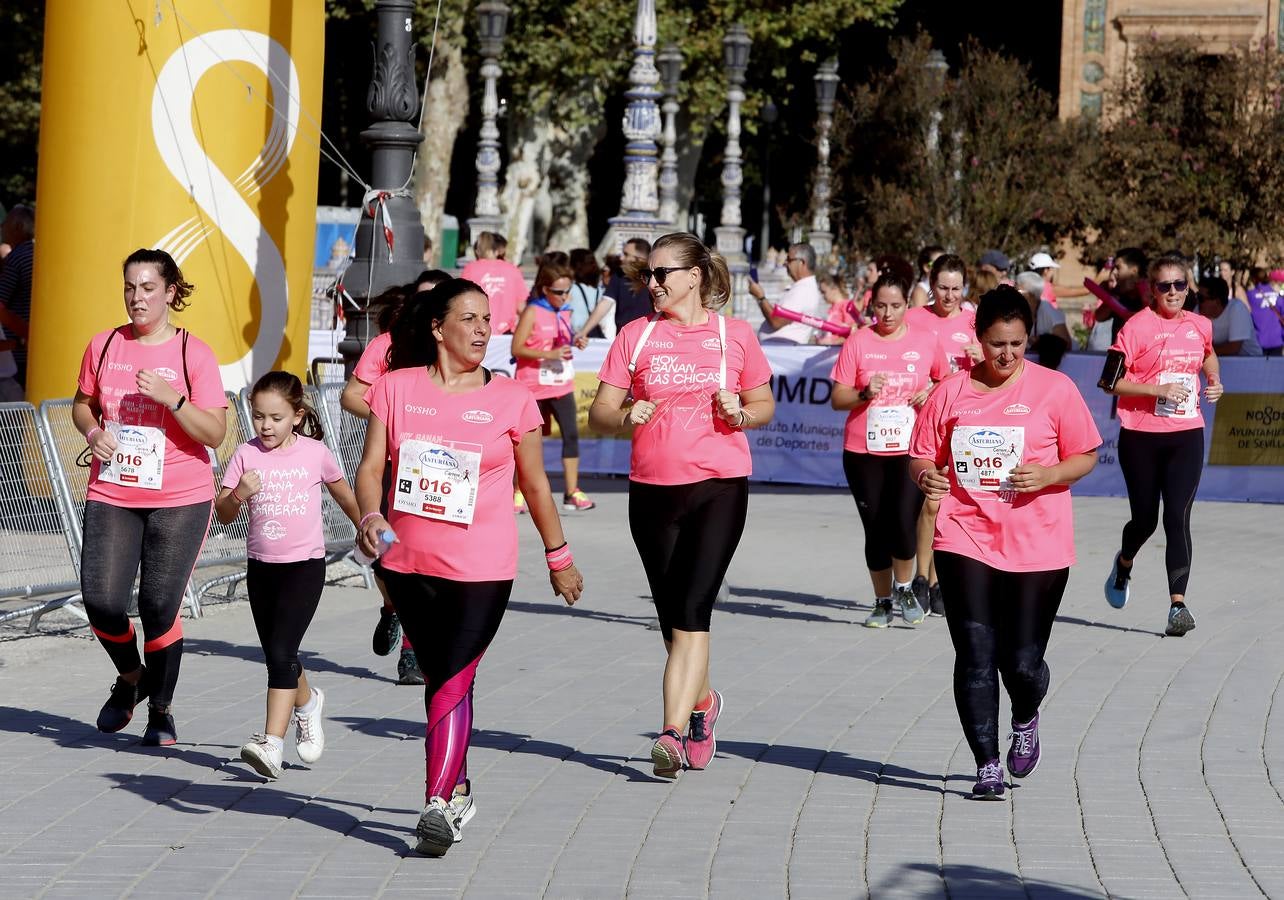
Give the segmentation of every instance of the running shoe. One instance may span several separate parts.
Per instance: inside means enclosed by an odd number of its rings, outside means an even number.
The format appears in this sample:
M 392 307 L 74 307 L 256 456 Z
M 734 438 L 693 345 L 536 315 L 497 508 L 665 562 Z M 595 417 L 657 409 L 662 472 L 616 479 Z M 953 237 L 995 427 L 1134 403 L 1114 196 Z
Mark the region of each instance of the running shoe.
M 1164 635 L 1178 637 L 1183 636 L 1197 626 L 1192 613 L 1183 605 L 1179 606 L 1171 606 Z
M 942 590 L 939 583 L 929 586 L 929 597 L 930 615 L 936 617 L 945 617 L 946 613 Z
M 1123 609 L 1130 598 L 1130 579 L 1132 567 L 1124 568 L 1120 567 L 1119 562 L 1120 555 L 1117 553 L 1110 574 L 1105 584 L 1105 597 L 1110 606 L 1116 609 Z
M 109 697 L 101 709 L 96 724 L 99 731 L 106 733 L 120 732 L 131 720 L 136 706 L 148 696 L 146 684 L 146 670 L 143 669 L 138 684 L 131 684 L 119 675 L 110 691 Z
M 563 509 L 570 511 L 586 511 L 595 508 L 595 503 L 581 490 L 577 490 L 569 494 L 564 495 Z
M 688 733 L 685 744 L 688 767 L 694 770 L 704 770 L 712 760 L 716 751 L 716 744 L 714 728 L 723 707 L 723 697 L 717 690 L 711 690 L 712 702 L 707 711 L 693 710 L 689 723 Z
M 273 779 L 279 778 L 283 771 L 283 750 L 273 745 L 264 734 L 254 734 L 250 741 L 243 745 L 240 750 L 240 758 L 257 772 L 266 778 Z
M 417 843 L 415 848 L 417 852 L 432 857 L 442 857 L 453 844 L 462 838 L 449 805 L 443 798 L 433 796 L 422 814 L 416 828 Z
M 651 756 L 654 766 L 654 773 L 657 777 L 676 778 L 684 763 L 683 737 L 675 730 L 671 728 L 661 734 L 652 747 Z
M 175 722 L 167 707 L 162 707 L 150 705 L 148 711 L 148 722 L 142 740 L 143 746 L 171 746 L 177 742 Z
M 922 622 L 926 614 L 923 607 L 919 604 L 912 587 L 894 588 L 893 597 L 900 611 L 905 624 L 913 626 Z
M 972 789 L 972 800 L 1004 800 L 1005 787 L 1003 779 L 1003 770 L 998 759 L 994 759 L 979 767 L 978 768 L 977 780 Z
M 379 620 L 374 631 L 372 639 L 372 651 L 379 656 L 387 656 L 398 643 L 401 631 L 399 619 L 395 612 L 385 607 L 380 607 Z
M 1027 724 L 1012 723 L 1011 744 L 1006 757 L 1007 768 L 1013 778 L 1023 778 L 1031 774 L 1038 766 L 1041 756 L 1041 746 L 1039 736 L 1039 714 L 1037 713 Z
M 921 575 L 916 575 L 911 584 L 911 589 L 919 606 L 926 612 L 930 610 L 930 591 L 926 577 Z
M 527 514 L 528 508 L 522 492 L 519 490 L 514 491 L 514 508 L 515 514 Z
M 315 699 L 313 710 L 310 714 L 305 714 L 297 707 L 294 712 L 296 749 L 296 753 L 303 762 L 311 764 L 319 760 L 324 750 L 325 740 L 322 722 L 324 695 L 320 689 L 312 688 L 311 692 Z
M 866 618 L 863 623 L 865 627 L 876 628 L 884 628 L 889 627 L 894 618 L 892 602 L 889 598 L 888 600 L 876 600 L 873 611 Z
M 410 647 L 403 647 L 398 664 L 398 685 L 425 685 L 425 679 L 417 661 L 415 651 Z
M 466 779 L 464 784 L 466 792 L 453 794 L 447 805 L 453 818 L 456 831 L 455 843 L 462 840 L 462 828 L 472 819 L 476 812 L 476 808 L 471 792 L 471 782 Z

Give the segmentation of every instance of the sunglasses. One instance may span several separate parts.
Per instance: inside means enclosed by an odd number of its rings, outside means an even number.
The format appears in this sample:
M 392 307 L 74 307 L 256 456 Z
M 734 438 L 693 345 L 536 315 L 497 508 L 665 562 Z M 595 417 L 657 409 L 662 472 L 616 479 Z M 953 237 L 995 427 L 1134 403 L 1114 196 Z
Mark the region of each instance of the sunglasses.
M 570 289 L 561 289 L 561 290 L 549 288 L 546 289 L 547 293 L 557 296 L 565 296 L 570 293 Z
M 1188 286 L 1188 281 L 1183 279 L 1168 281 L 1159 281 L 1155 282 L 1155 288 L 1159 294 L 1166 294 L 1174 290 L 1179 293 L 1187 290 Z
M 682 271 L 691 268 L 687 266 L 667 266 L 669 267 L 644 268 L 639 270 L 639 276 L 647 285 L 653 277 L 658 285 L 662 286 L 665 284 L 668 274 L 675 271 Z

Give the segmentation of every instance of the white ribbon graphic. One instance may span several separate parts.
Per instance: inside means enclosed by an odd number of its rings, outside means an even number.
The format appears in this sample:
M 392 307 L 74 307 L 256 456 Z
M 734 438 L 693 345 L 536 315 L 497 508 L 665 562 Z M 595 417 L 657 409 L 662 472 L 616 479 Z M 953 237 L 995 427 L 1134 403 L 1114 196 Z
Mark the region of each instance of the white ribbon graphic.
M 295 140 L 299 115 L 299 76 L 287 49 L 267 34 L 239 29 L 226 29 L 200 34 L 179 47 L 166 62 L 157 77 L 152 104 L 152 129 L 158 152 L 170 172 L 188 191 L 207 219 L 191 217 L 158 240 L 154 246 L 169 252 L 180 265 L 213 230 L 220 229 L 251 271 L 259 289 L 261 304 L 256 336 L 248 353 L 234 362 L 220 366 L 224 387 L 231 391 L 247 385 L 274 365 L 283 341 L 289 307 L 288 283 L 281 251 L 247 200 L 267 184 L 284 165 Z M 267 73 L 272 119 L 264 146 L 235 182 L 229 181 L 205 152 L 191 125 L 195 88 L 206 73 L 227 62 L 246 62 Z M 205 127 L 218 127 L 218 122 L 206 120 Z

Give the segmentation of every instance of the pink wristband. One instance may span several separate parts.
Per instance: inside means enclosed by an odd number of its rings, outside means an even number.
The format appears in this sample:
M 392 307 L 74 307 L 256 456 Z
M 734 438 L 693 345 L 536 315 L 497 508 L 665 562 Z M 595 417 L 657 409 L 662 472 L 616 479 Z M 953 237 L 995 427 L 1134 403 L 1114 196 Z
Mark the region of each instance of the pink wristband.
M 95 433 L 100 432 L 103 430 L 101 427 L 93 427 L 85 436 L 85 440 L 87 444 L 91 444 Z
M 366 524 L 373 518 L 381 515 L 381 513 L 377 511 L 368 513 L 359 520 L 358 527 L 358 531 L 363 530 Z
M 560 547 L 546 552 L 546 561 L 550 571 L 560 571 L 573 566 L 573 557 L 567 543 L 565 543 Z

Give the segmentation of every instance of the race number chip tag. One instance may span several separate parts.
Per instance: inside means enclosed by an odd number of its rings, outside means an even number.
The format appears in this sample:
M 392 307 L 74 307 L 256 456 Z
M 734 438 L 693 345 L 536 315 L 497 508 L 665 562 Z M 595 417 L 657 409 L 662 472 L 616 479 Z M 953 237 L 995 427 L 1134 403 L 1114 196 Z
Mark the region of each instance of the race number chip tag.
M 1178 373 L 1167 372 L 1159 374 L 1159 384 L 1180 383 L 1188 390 L 1186 400 L 1179 404 L 1170 402 L 1162 398 L 1156 398 L 1154 414 L 1158 417 L 1171 417 L 1187 419 L 1195 418 L 1197 414 L 1198 386 L 1197 376 L 1191 373 Z
M 897 406 L 872 406 L 868 408 L 867 423 L 867 449 L 871 452 L 907 451 L 910 436 L 915 420 L 915 413 L 912 407 L 905 405 Z
M 574 378 L 574 369 L 571 360 L 559 360 L 542 359 L 539 365 L 539 385 L 544 386 L 561 386 L 571 383 Z
M 440 443 L 418 440 L 407 440 L 401 444 L 393 509 L 421 517 L 468 525 L 473 519 L 479 486 L 482 445 L 447 441 Z
M 117 447 L 110 462 L 100 463 L 98 481 L 151 490 L 160 490 L 162 486 L 165 451 L 165 432 L 163 428 L 107 422 L 105 428 L 117 441 Z
M 1021 464 L 1024 445 L 1024 426 L 991 427 L 987 426 L 959 426 L 955 427 L 951 436 L 952 461 L 957 484 L 967 490 L 996 491 L 1012 491 L 1013 487 L 1010 478 L 1013 469 Z

